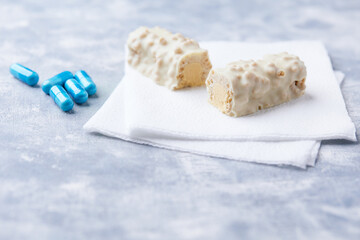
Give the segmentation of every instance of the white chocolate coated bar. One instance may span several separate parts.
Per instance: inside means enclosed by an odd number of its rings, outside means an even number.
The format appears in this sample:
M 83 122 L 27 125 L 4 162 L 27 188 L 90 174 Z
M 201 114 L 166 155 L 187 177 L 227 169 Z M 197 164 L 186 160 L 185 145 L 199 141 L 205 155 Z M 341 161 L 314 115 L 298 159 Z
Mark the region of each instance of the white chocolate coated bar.
M 225 114 L 236 117 L 251 114 L 259 110 L 271 107 L 294 99 L 304 94 L 305 90 L 306 68 L 303 62 L 296 56 L 284 52 L 279 54 L 267 55 L 260 60 L 254 61 L 253 60 L 232 62 L 224 68 L 215 69 L 211 70 L 206 80 L 206 84 L 209 97 L 209 102 Z
M 154 28 L 140 27 L 130 34 L 127 41 L 127 45 L 129 50 L 128 63 L 135 69 L 145 76 L 150 78 L 160 85 L 162 85 L 172 90 L 180 89 L 186 87 L 199 86 L 204 85 L 207 76 L 212 66 L 209 59 L 207 50 L 200 48 L 197 42 L 178 33 L 174 34 L 164 29 L 157 27 Z

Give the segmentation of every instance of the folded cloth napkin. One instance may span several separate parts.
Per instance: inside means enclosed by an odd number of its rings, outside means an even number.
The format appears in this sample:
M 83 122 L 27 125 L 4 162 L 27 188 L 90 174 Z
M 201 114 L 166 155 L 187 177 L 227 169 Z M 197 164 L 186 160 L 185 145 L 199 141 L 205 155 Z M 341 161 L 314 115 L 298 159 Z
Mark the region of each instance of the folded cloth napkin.
M 263 43 L 259 44 L 234 42 L 205 42 L 200 44 L 203 48 L 207 49 L 214 68 L 225 66 L 229 62 L 241 59 L 259 59 L 265 54 L 281 52 L 285 51 L 298 56 L 304 61 L 307 69 L 306 91 L 304 96 L 284 104 L 251 115 L 235 118 L 222 114 L 214 107 L 207 102 L 208 96 L 205 87 L 189 88 L 177 91 L 170 91 L 166 88 L 158 85 L 127 65 L 125 70 L 126 76 L 131 79 L 125 95 L 126 102 L 125 109 L 127 127 L 131 136 L 146 137 L 164 137 L 212 140 L 258 140 L 263 141 L 276 140 L 312 140 L 339 139 L 356 140 L 354 125 L 348 115 L 340 89 L 333 72 L 330 60 L 322 43 L 314 41 L 298 42 Z
M 106 102 L 101 108 L 84 126 L 87 131 L 100 133 L 107 136 L 119 138 L 124 140 L 142 144 L 145 144 L 157 147 L 194 153 L 203 155 L 221 157 L 230 159 L 269 164 L 282 164 L 291 165 L 303 168 L 307 166 L 314 166 L 320 145 L 320 141 L 287 141 L 271 142 L 249 141 L 221 141 L 187 140 L 181 140 L 161 138 L 136 138 L 128 135 L 128 131 L 125 126 L 124 105 L 125 105 L 124 92 L 127 90 L 126 85 L 128 78 L 124 78 L 120 83 Z M 335 72 L 340 83 L 345 76 L 340 72 Z
M 286 164 L 304 168 L 308 165 L 313 166 L 320 146 L 320 142 L 311 140 L 285 141 L 269 141 L 265 142 L 257 141 L 240 141 L 202 140 L 190 139 L 176 137 L 156 136 L 134 136 L 129 134 L 133 131 L 128 128 L 129 122 L 127 118 L 125 109 L 129 109 L 130 104 L 133 98 L 127 100 L 126 94 L 129 88 L 134 79 L 127 71 L 124 78 L 103 106 L 84 126 L 85 129 L 92 132 L 99 132 L 105 135 L 120 138 L 125 140 L 164 148 L 184 151 L 211 156 L 223 157 L 231 159 L 270 164 Z M 344 76 L 339 74 L 340 79 Z M 133 97 L 139 97 L 138 94 Z M 153 103 L 149 100 L 148 103 Z

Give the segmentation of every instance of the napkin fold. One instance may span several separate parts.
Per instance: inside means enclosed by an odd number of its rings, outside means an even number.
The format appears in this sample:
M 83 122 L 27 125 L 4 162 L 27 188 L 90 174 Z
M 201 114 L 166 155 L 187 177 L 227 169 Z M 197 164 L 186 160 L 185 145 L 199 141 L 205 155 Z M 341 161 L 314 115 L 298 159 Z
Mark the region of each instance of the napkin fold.
M 201 96 L 206 90 L 202 88 L 173 92 L 156 85 L 127 66 L 125 76 L 109 98 L 101 108 L 84 126 L 85 130 L 92 132 L 98 132 L 108 136 L 115 137 L 125 140 L 158 147 L 189 152 L 204 155 L 244 161 L 268 164 L 282 164 L 291 165 L 303 168 L 314 165 L 320 145 L 318 139 L 339 138 L 354 140 L 355 129 L 351 121 L 347 123 L 348 117 L 338 84 L 336 86 L 344 109 L 341 109 L 341 104 L 337 103 L 340 109 L 337 113 L 345 115 L 336 117 L 346 124 L 342 129 L 338 125 L 332 124 L 326 129 L 330 135 L 324 136 L 319 136 L 315 134 L 310 134 L 300 137 L 291 137 L 291 134 L 278 135 L 267 132 L 263 134 L 264 140 L 261 140 L 261 132 L 257 130 L 255 139 L 250 133 L 244 138 L 238 135 L 216 135 L 218 132 L 193 134 L 187 127 L 171 129 L 171 125 L 163 125 L 168 116 L 179 116 L 188 114 L 182 107 L 178 108 L 179 103 L 170 111 L 166 112 L 158 102 L 153 100 L 154 94 L 171 93 L 166 100 L 172 102 L 176 93 L 184 93 L 188 97 Z M 214 58 L 211 53 L 216 50 L 209 49 L 210 45 L 220 48 L 225 43 L 208 43 L 209 57 Z M 155 123 L 151 115 L 158 115 L 164 117 L 163 121 Z M 254 116 L 253 120 L 260 116 L 268 114 L 272 111 L 262 111 Z M 197 114 L 202 116 L 203 112 L 200 108 L 192 121 L 199 120 Z M 332 74 L 326 74 L 336 83 L 334 74 L 330 68 Z M 319 46 L 319 42 L 306 42 L 306 45 L 315 45 Z M 216 115 L 224 116 L 209 104 L 205 103 L 216 111 Z M 284 47 L 281 51 L 287 50 L 287 43 L 281 43 Z M 286 112 L 288 108 L 281 109 L 282 104 L 277 111 Z M 260 45 L 249 44 L 252 48 L 256 48 Z M 343 78 L 343 74 L 337 73 L 339 79 Z M 141 89 L 150 88 L 145 94 Z M 180 102 L 186 101 L 182 95 Z M 311 81 L 308 74 L 307 83 Z M 266 125 L 272 127 L 271 122 Z M 238 124 L 247 124 L 245 121 Z M 219 63 L 212 61 L 214 65 Z M 239 58 L 235 56 L 232 60 Z M 148 108 L 154 110 L 149 112 Z M 333 88 L 332 92 L 337 93 Z M 251 139 L 246 141 L 241 139 Z M 316 94 L 312 97 L 317 98 Z M 329 131 L 333 128 L 333 132 Z

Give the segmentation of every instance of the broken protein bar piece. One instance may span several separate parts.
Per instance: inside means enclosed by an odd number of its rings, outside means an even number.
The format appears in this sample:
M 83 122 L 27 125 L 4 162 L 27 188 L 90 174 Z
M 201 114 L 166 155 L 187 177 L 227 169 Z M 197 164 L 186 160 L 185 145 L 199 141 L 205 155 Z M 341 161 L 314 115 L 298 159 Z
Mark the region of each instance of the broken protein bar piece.
M 255 61 L 253 60 L 232 62 L 224 68 L 212 69 L 209 74 L 206 80 L 206 84 L 209 97 L 209 102 L 225 114 L 235 117 L 242 116 L 254 113 L 259 110 L 275 106 L 299 97 L 305 93 L 306 68 L 303 62 L 296 56 L 284 52 L 279 54 L 266 55 L 263 59 Z
M 160 85 L 162 85 L 172 90 L 180 89 L 186 87 L 200 86 L 204 84 L 207 76 L 212 66 L 210 62 L 207 50 L 200 48 L 198 43 L 192 39 L 187 38 L 179 33 L 174 34 L 164 29 L 157 27 L 154 28 L 140 27 L 130 34 L 127 41 L 127 45 L 129 50 L 128 59 L 128 64 L 145 76 L 150 78 Z

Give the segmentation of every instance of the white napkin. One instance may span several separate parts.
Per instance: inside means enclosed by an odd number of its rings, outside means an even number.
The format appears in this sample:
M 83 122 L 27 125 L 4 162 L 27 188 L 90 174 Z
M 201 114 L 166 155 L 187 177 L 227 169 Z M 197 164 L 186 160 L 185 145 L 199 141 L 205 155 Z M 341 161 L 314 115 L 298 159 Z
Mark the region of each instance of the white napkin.
M 259 59 L 265 54 L 287 51 L 300 57 L 305 63 L 307 69 L 306 94 L 300 98 L 273 108 L 250 115 L 237 118 L 230 117 L 220 113 L 217 109 L 207 102 L 208 97 L 205 87 L 189 88 L 178 91 L 170 91 L 164 87 L 155 84 L 132 68 L 126 65 L 126 77 L 131 79 L 129 86 L 125 94 L 125 98 L 128 103 L 125 108 L 127 127 L 131 136 L 146 137 L 167 136 L 165 137 L 211 140 L 290 140 L 303 140 L 344 139 L 356 141 L 355 128 L 348 114 L 327 53 L 321 42 L 299 42 L 263 43 L 259 44 L 234 42 L 204 42 L 199 45 L 208 50 L 214 68 L 223 66 L 232 61 L 240 59 Z
M 317 155 L 320 144 L 320 141 L 285 141 L 281 142 L 237 141 L 214 141 L 188 140 L 175 138 L 146 136 L 141 137 L 131 136 L 130 135 L 125 123 L 125 116 L 124 105 L 125 101 L 124 96 L 124 89 L 128 92 L 129 87 L 127 86 L 133 79 L 127 74 L 100 110 L 85 124 L 84 128 L 89 131 L 94 132 L 99 132 L 105 135 L 120 138 L 129 141 L 165 148 L 191 152 L 204 155 L 222 157 L 231 159 L 269 164 L 286 164 L 304 168 L 307 165 L 313 166 Z M 127 104 L 134 99 L 126 99 Z M 339 74 L 341 79 L 344 75 Z
M 107 136 L 116 137 L 124 140 L 168 149 L 184 151 L 203 155 L 221 157 L 230 159 L 269 164 L 285 164 L 305 168 L 307 165 L 314 166 L 321 141 L 284 141 L 276 142 L 242 141 L 238 142 L 234 141 L 213 141 L 191 140 L 178 140 L 162 138 L 138 138 L 130 137 L 125 126 L 124 105 L 125 100 L 123 96 L 126 89 L 125 77 L 120 83 L 106 102 L 98 112 L 86 123 L 84 127 L 87 131 L 94 132 L 98 132 Z M 335 72 L 340 83 L 344 79 L 344 74 L 340 72 Z

